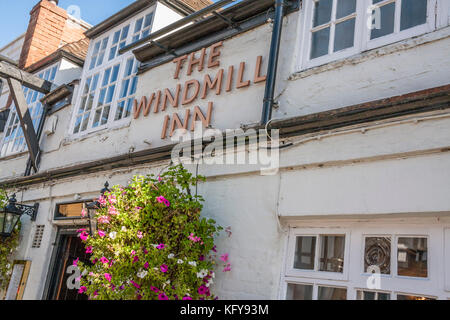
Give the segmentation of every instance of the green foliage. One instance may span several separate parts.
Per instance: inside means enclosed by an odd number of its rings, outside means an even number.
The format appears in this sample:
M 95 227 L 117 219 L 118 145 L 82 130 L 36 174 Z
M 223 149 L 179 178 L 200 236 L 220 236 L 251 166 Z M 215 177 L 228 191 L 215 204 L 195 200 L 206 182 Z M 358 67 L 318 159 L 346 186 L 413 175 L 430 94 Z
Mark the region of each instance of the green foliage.
M 88 235 L 86 230 L 79 231 L 88 253 L 92 251 L 91 260 L 94 264 L 89 265 L 76 261 L 82 272 L 80 293 L 88 294 L 91 299 L 107 300 L 158 299 L 212 299 L 217 298 L 209 291 L 214 278 L 215 256 L 214 236 L 223 229 L 213 220 L 200 217 L 203 198 L 192 194 L 190 189 L 203 177 L 194 177 L 180 165 L 171 168 L 159 177 L 151 176 L 135 176 L 127 187 L 114 186 L 111 191 L 99 199 L 100 207 L 96 214 L 98 229 L 94 235 Z
M 19 221 L 13 233 L 10 238 L 2 239 L 0 236 L 0 290 L 6 290 L 10 277 L 12 273 L 13 263 L 13 255 L 19 244 L 19 238 L 21 225 Z M 7 197 L 4 191 L 0 190 L 0 211 L 7 205 Z

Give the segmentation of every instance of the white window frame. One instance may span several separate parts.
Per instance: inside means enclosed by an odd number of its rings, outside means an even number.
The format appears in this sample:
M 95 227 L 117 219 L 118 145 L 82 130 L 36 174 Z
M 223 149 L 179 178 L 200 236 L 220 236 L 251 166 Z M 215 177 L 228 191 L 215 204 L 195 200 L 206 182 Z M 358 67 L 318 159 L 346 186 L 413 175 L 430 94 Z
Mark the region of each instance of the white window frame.
M 371 31 L 369 28 L 365 28 L 366 31 L 364 35 L 365 39 L 363 41 L 362 51 L 369 50 L 416 36 L 422 34 L 428 33 L 435 30 L 436 16 L 436 0 L 428 0 L 427 9 L 427 23 L 420 25 L 401 31 L 400 30 L 401 6 L 401 0 L 384 0 L 375 6 L 379 6 L 385 3 L 390 3 L 395 2 L 395 14 L 394 31 L 393 33 L 376 39 L 370 40 Z M 371 13 L 366 12 L 366 22 L 369 18 Z M 372 2 L 372 0 L 367 0 L 367 8 Z
M 4 131 L 0 136 L 0 158 L 6 157 L 24 152 L 28 150 L 18 116 L 14 102 L 11 102 L 10 110 Z M 44 107 L 40 101 L 44 94 L 26 87 L 23 87 L 24 98 L 27 102 L 30 115 L 35 129 L 36 131 L 40 120 L 43 115 Z M 41 70 L 34 72 L 38 77 L 53 82 L 57 75 L 60 68 L 61 62 L 59 61 Z M 3 148 L 6 143 L 5 138 L 12 120 L 17 126 L 14 138 L 12 140 L 14 141 L 12 145 L 8 147 L 9 150 L 2 152 Z M 14 145 L 16 140 L 20 140 L 17 150 L 11 150 Z M 40 108 L 38 114 L 36 109 L 39 105 L 40 103 Z M 51 77 L 54 69 L 54 73 L 53 80 Z M 44 76 L 49 71 L 48 77 Z M 19 136 L 19 131 L 22 134 Z M 34 102 L 32 100 L 34 95 Z
M 367 27 L 367 22 L 371 16 L 371 11 L 367 9 L 372 5 L 372 0 L 356 0 L 356 16 L 355 27 L 354 46 L 340 51 L 319 57 L 314 59 L 310 59 L 310 55 L 312 42 L 312 36 L 314 9 L 314 0 L 305 0 L 303 13 L 300 16 L 302 20 L 301 27 L 300 53 L 297 62 L 297 71 L 300 71 L 326 64 L 330 62 L 343 59 L 365 51 L 373 49 L 410 38 L 433 31 L 448 24 L 450 20 L 448 14 L 448 5 L 443 4 L 441 0 L 428 0 L 427 11 L 427 23 L 406 30 L 400 31 L 401 0 L 384 0 L 384 3 L 396 1 L 396 20 L 393 34 L 387 35 L 376 39 L 370 40 L 371 29 Z M 330 48 L 334 43 L 334 28 L 330 28 Z M 333 5 L 332 18 L 336 11 L 336 0 Z
M 289 276 L 318 279 L 339 280 L 344 280 L 348 279 L 348 265 L 350 242 L 349 243 L 350 233 L 348 230 L 338 229 L 330 229 L 310 230 L 309 232 L 305 233 L 301 230 L 295 229 L 290 238 L 288 251 L 294 253 L 288 256 L 286 275 Z M 344 260 L 343 273 L 336 272 L 318 271 L 319 267 L 320 251 L 320 236 L 334 236 L 341 235 L 345 236 Z M 314 266 L 314 270 L 303 270 L 294 268 L 294 259 L 296 243 L 296 238 L 301 236 L 310 237 L 316 237 L 315 259 Z
M 131 115 L 126 118 L 115 120 L 115 116 L 118 103 L 119 94 L 124 77 L 127 60 L 131 57 L 135 59 L 133 53 L 129 51 L 121 55 L 116 55 L 115 59 L 109 60 L 110 48 L 116 45 L 113 41 L 114 34 L 128 25 L 131 26 L 126 39 L 126 44 L 130 44 L 132 40 L 134 28 L 137 21 L 148 14 L 153 13 L 152 23 L 150 29 L 153 29 L 156 6 L 154 5 L 139 14 L 115 27 L 106 33 L 99 36 L 98 39 L 92 40 L 88 50 L 86 61 L 91 61 L 95 43 L 108 37 L 108 45 L 105 51 L 105 56 L 102 64 L 89 70 L 89 65 L 83 69 L 82 78 L 74 106 L 72 117 L 68 131 L 68 136 L 73 139 L 79 138 L 89 134 L 110 128 L 122 127 L 128 124 L 131 120 Z M 93 128 L 96 106 L 97 106 L 104 73 L 107 69 L 114 66 L 120 62 L 119 73 L 107 123 Z M 74 133 L 75 124 L 78 112 L 81 102 L 81 98 L 84 86 L 88 78 L 100 72 L 99 82 L 94 95 L 93 107 L 90 113 L 88 125 L 86 130 Z
M 450 221 L 439 224 L 424 224 L 388 223 L 376 222 L 359 224 L 354 222 L 340 223 L 341 227 L 332 227 L 314 226 L 314 223 L 308 223 L 311 227 L 303 227 L 291 226 L 287 241 L 279 299 L 286 299 L 287 289 L 288 284 L 313 285 L 313 299 L 317 298 L 317 286 L 347 288 L 347 299 L 356 300 L 358 290 L 383 292 L 391 294 L 391 300 L 397 300 L 397 294 L 403 294 L 440 299 L 447 299 L 449 295 L 449 289 L 444 282 L 444 274 L 448 273 L 446 269 L 450 260 L 450 246 L 444 244 L 445 229 L 450 237 Z M 319 271 L 299 271 L 293 268 L 294 264 L 296 236 L 307 236 L 341 234 L 347 234 L 344 257 L 344 272 L 347 277 L 323 277 Z M 427 238 L 427 277 L 413 277 L 397 275 L 397 244 L 400 237 L 412 237 Z M 365 239 L 367 237 L 391 237 L 391 273 L 387 275 L 380 275 L 381 289 L 369 289 L 366 282 L 372 275 L 365 272 L 364 267 Z M 316 225 L 325 224 L 323 221 Z M 316 247 L 321 245 L 317 242 Z

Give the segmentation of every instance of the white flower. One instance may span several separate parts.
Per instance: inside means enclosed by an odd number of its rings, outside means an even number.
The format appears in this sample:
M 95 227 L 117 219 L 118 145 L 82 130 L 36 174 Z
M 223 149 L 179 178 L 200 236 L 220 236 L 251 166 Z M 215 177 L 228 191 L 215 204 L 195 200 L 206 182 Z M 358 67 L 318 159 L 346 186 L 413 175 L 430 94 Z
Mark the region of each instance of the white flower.
M 173 259 L 175 255 L 172 253 L 168 255 L 169 260 L 170 259 Z
M 152 244 L 152 245 L 155 249 L 158 245 L 156 244 Z
M 212 284 L 213 284 L 213 280 L 211 279 L 209 279 L 205 286 L 208 287 Z
M 141 270 L 141 272 L 137 273 L 137 276 L 142 279 L 148 274 L 148 272 L 144 270 Z
M 197 278 L 202 278 L 202 279 L 208 275 L 208 270 L 204 269 L 201 270 L 201 271 L 197 273 Z
M 172 281 L 168 280 L 167 279 L 166 284 L 170 284 L 171 282 Z
M 124 232 L 128 231 L 126 230 L 128 229 L 124 226 L 120 229 Z
M 182 264 L 184 261 L 182 259 L 178 259 L 177 262 L 178 264 Z
M 190 261 L 189 263 L 188 261 L 188 264 L 194 267 L 198 266 L 196 265 L 198 264 L 194 261 Z
M 117 234 L 117 232 L 111 232 L 109 235 L 110 238 L 114 240 L 116 238 Z

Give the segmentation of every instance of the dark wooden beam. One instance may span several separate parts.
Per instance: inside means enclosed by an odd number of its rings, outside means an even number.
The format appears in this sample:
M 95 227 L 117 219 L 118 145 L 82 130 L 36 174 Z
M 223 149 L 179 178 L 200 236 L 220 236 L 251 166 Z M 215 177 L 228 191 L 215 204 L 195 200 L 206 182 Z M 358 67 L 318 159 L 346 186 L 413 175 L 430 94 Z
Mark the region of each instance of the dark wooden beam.
M 19 81 L 21 85 L 23 85 L 29 88 L 45 94 L 49 93 L 52 87 L 52 83 L 43 79 L 39 78 L 39 77 L 24 71 L 13 65 L 9 63 L 4 61 L 0 61 L 0 77 L 8 79 L 9 78 Z
M 16 109 L 24 135 L 28 148 L 33 167 L 37 172 L 37 161 L 39 153 L 39 146 L 37 136 L 33 124 L 27 103 L 23 92 L 22 85 L 18 80 L 12 78 L 8 78 L 8 82 L 11 94 L 15 104 Z

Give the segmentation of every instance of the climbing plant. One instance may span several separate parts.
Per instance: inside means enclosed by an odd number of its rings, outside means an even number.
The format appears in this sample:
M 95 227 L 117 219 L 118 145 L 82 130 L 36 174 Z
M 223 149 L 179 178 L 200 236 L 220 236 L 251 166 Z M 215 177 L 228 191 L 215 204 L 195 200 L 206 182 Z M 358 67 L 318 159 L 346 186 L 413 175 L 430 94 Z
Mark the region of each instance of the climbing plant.
M 19 221 L 12 234 L 10 238 L 0 238 L 0 290 L 6 290 L 10 278 L 12 273 L 13 263 L 13 257 L 16 250 L 19 244 L 19 237 L 21 225 Z M 0 210 L 3 210 L 7 203 L 7 197 L 6 192 L 0 189 Z

